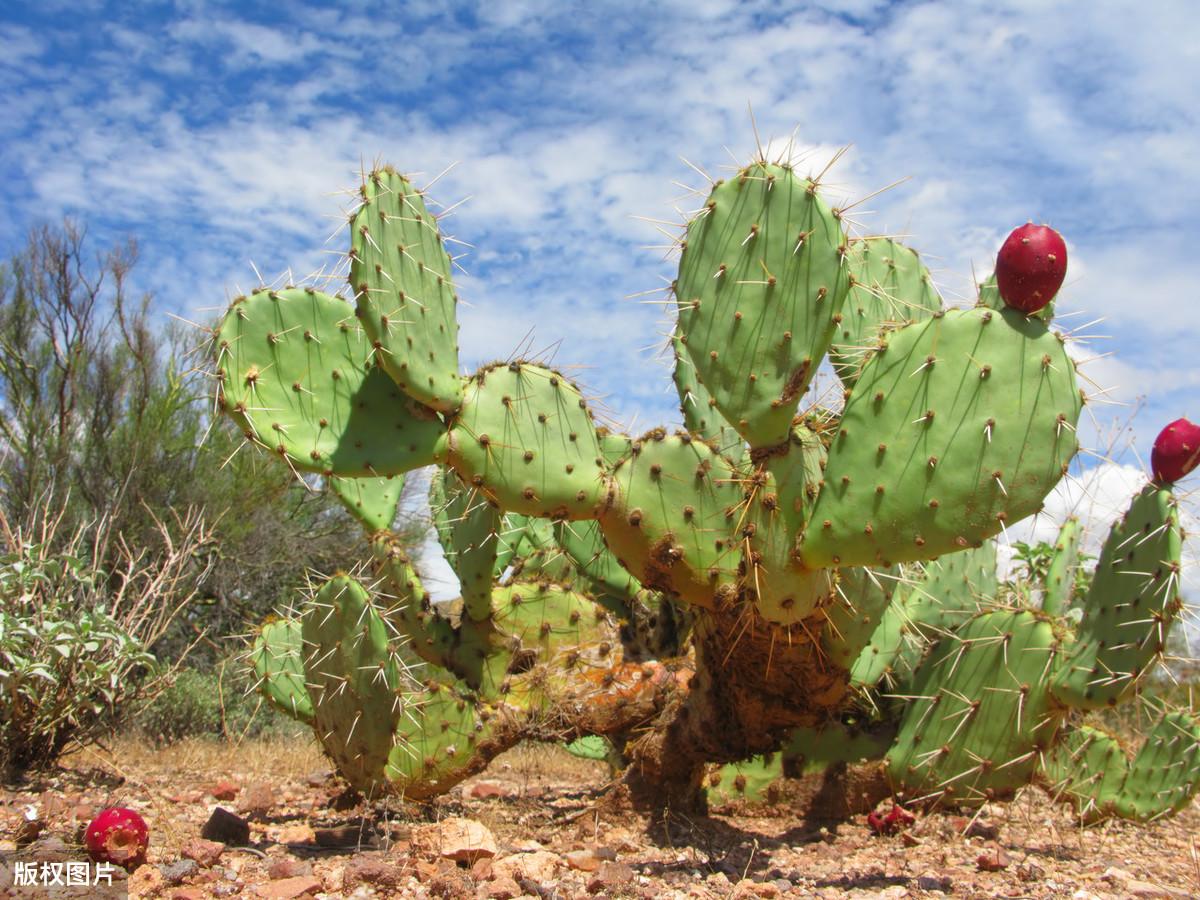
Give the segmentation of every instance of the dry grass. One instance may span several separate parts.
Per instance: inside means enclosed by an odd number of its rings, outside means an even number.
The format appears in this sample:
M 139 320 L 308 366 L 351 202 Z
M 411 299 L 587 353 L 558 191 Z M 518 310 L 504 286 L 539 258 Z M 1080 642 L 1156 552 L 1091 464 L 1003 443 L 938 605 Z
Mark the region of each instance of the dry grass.
M 315 771 L 331 769 L 314 738 L 307 734 L 299 738 L 277 736 L 248 739 L 237 744 L 214 738 L 188 738 L 162 748 L 155 748 L 139 735 L 118 738 L 108 749 L 78 749 L 63 760 L 65 766 L 84 768 L 102 767 L 122 776 L 134 783 L 173 772 L 186 772 L 193 776 L 232 777 L 248 781 L 260 780 L 267 781 L 302 778 Z

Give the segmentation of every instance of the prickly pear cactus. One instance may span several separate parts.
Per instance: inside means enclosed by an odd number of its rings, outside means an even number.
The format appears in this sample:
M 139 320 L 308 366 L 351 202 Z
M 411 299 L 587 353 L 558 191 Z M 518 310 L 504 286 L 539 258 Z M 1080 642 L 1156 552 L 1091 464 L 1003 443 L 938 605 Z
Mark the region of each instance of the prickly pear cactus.
M 1123 701 L 1156 663 L 1177 610 L 1180 533 L 1169 485 L 1149 485 L 1108 540 L 1077 629 L 1061 615 L 1077 562 L 1070 534 L 1043 590 L 1045 610 L 988 607 L 996 591 L 992 537 L 1037 510 L 1073 461 L 1082 397 L 1044 288 L 1037 309 L 999 286 L 1027 283 L 1018 257 L 970 310 L 945 308 L 916 252 L 886 236 L 850 236 L 818 183 L 786 160 L 756 159 L 710 187 L 701 209 L 682 225 L 672 344 L 684 431 L 655 428 L 636 438 L 598 427 L 584 388 L 548 366 L 518 358 L 459 373 L 456 284 L 433 202 L 411 180 L 386 165 L 365 176 L 350 218 L 347 299 L 300 286 L 237 297 L 213 334 L 220 407 L 248 438 L 297 471 L 321 474 L 366 531 L 375 584 L 335 578 L 289 620 L 264 627 L 253 656 L 270 701 L 311 722 L 327 750 L 353 784 L 422 799 L 444 790 L 517 741 L 605 737 L 623 749 L 629 789 L 687 805 L 699 794 L 704 767 L 788 750 L 777 759 L 830 760 L 854 744 L 838 737 L 851 719 L 870 739 L 858 757 L 885 758 L 893 789 L 906 797 L 969 804 L 1012 794 L 1050 766 L 1077 796 L 1093 782 L 1068 768 L 1073 749 L 1090 761 L 1103 742 L 1076 729 L 1077 711 Z M 392 527 L 404 474 L 433 464 L 432 520 L 462 589 L 458 602 L 435 603 Z M 1157 739 L 1094 798 L 1094 808 L 1142 818 L 1191 794 L 1190 758 Z M 826 360 L 844 385 L 841 410 L 802 404 Z M 1166 719 L 1181 736 L 1191 719 Z

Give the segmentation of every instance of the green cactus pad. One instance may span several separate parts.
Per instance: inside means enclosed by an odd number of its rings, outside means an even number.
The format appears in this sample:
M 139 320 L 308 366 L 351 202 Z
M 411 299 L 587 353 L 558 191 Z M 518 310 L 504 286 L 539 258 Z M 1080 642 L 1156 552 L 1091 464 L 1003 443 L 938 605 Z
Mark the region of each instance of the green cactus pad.
M 1147 737 L 1129 767 L 1129 771 L 1116 804 L 1116 813 L 1121 817 L 1138 821 L 1149 821 L 1183 809 L 1200 789 L 1200 721 L 1185 712 L 1171 712 L 1162 717 Z
M 591 590 L 596 594 L 598 601 L 614 611 L 618 615 L 628 619 L 629 613 L 627 606 L 641 589 L 641 585 L 636 578 L 623 568 L 605 544 L 598 523 L 594 521 L 555 522 L 555 533 L 558 543 L 587 581 Z
M 799 549 L 807 567 L 886 564 L 932 558 L 973 546 L 1041 508 L 1043 498 L 1062 476 L 1077 447 L 1074 428 L 1081 406 L 1074 367 L 1059 338 L 1042 324 L 1013 310 L 952 310 L 890 333 L 886 344 L 866 362 L 846 404 L 840 427 L 830 448 L 823 487 Z
M 559 373 L 530 363 L 513 362 L 484 368 L 469 379 L 460 413 L 452 420 L 449 460 L 466 485 L 475 487 L 506 510 L 543 518 L 593 519 L 604 492 L 603 472 L 605 467 L 591 415 L 579 390 Z
M 216 340 L 222 408 L 249 428 L 247 436 L 285 457 L 294 469 L 350 477 L 395 475 L 443 459 L 445 428 L 434 412 L 408 399 L 373 361 L 372 350 L 348 303 L 311 289 L 292 288 L 278 291 L 262 290 L 235 300 L 222 321 Z
M 456 643 L 456 634 L 451 622 L 432 609 L 428 597 L 414 568 L 398 543 L 385 533 L 380 533 L 372 539 L 370 544 L 376 567 L 387 595 L 386 620 L 397 636 L 406 639 L 410 648 L 420 659 L 439 667 L 449 667 Z
M 438 796 L 460 781 L 471 771 L 480 767 L 475 753 L 480 744 L 489 740 L 497 726 L 508 713 L 504 709 L 481 702 L 462 682 L 443 679 L 444 683 L 430 680 L 422 691 L 409 692 L 404 698 L 404 714 L 397 725 L 394 744 L 387 759 L 386 774 L 394 789 L 407 800 L 422 801 Z
M 555 585 L 522 583 L 496 588 L 492 596 L 493 616 L 498 631 L 518 642 L 523 651 L 536 651 L 539 661 L 548 661 L 552 654 L 564 648 L 577 648 L 584 644 L 614 639 L 615 629 L 602 610 L 585 596 Z
M 906 613 L 917 632 L 927 641 L 933 641 L 956 629 L 977 613 L 993 603 L 998 591 L 997 562 L 997 547 L 995 541 L 988 540 L 980 547 L 945 555 L 925 563 L 923 577 L 913 585 L 907 599 Z
M 890 736 L 885 733 L 872 733 L 834 720 L 818 727 L 796 727 L 789 732 L 781 751 L 722 766 L 709 773 L 705 781 L 705 789 L 711 804 L 739 802 L 751 805 L 762 804 L 772 805 L 787 794 L 786 779 L 821 773 L 840 763 L 854 763 L 883 757 L 890 743 Z
M 790 624 L 806 617 L 815 609 L 833 602 L 834 581 L 828 569 L 809 570 L 800 565 L 796 553 L 796 537 L 801 531 L 812 507 L 822 475 L 825 451 L 819 436 L 803 424 L 796 424 L 785 444 L 773 449 L 746 482 L 745 509 L 738 522 L 743 538 L 743 586 L 754 594 L 756 610 L 767 620 L 781 624 Z
M 518 544 L 524 535 L 526 517 L 514 513 L 506 514 L 502 517 L 500 530 L 497 535 L 497 552 L 495 565 L 493 571 L 494 578 L 499 579 L 513 563 L 517 553 Z
M 477 622 L 491 615 L 492 582 L 499 549 L 499 534 L 503 527 L 502 515 L 487 499 L 481 491 L 464 488 L 452 470 L 445 470 L 431 479 L 441 484 L 437 494 L 444 499 L 433 511 L 437 530 L 448 562 L 454 570 L 459 580 L 466 615 Z M 431 490 L 431 503 L 438 498 Z
M 1043 587 L 1042 602 L 1042 610 L 1049 615 L 1061 615 L 1066 612 L 1073 593 L 1079 558 L 1079 546 L 1083 531 L 1077 517 L 1070 517 L 1064 523 L 1057 537 Z
M 386 477 L 360 478 L 347 478 L 331 477 L 328 481 L 328 486 L 349 512 L 368 532 L 390 528 L 395 518 L 397 507 L 404 487 L 405 479 L 403 475 Z
M 853 282 L 843 308 L 843 317 L 829 352 L 835 372 L 847 387 L 852 386 L 867 352 L 877 344 L 884 330 L 927 318 L 942 308 L 942 301 L 932 283 L 930 273 L 914 251 L 889 238 L 868 238 L 851 242 L 848 263 Z
M 1170 712 L 1160 717 L 1131 761 L 1114 737 L 1098 729 L 1085 725 L 1071 731 L 1057 743 L 1052 753 L 1047 754 L 1044 775 L 1046 789 L 1054 796 L 1069 801 L 1084 822 L 1096 822 L 1113 816 L 1146 823 L 1185 808 L 1200 788 L 1200 722 L 1186 712 Z
M 716 409 L 715 401 L 696 377 L 695 368 L 683 342 L 677 325 L 672 335 L 672 345 L 674 356 L 673 378 L 680 401 L 680 408 L 685 427 L 689 432 L 707 441 L 736 464 L 745 456 L 745 445 L 740 436 L 725 420 Z
M 348 576 L 335 576 L 323 586 L 303 615 L 304 667 L 314 712 L 312 724 L 324 749 L 335 761 L 339 771 L 353 787 L 371 796 L 385 788 L 384 773 L 393 744 L 395 728 L 403 713 L 403 695 L 411 680 L 404 662 L 391 648 L 387 627 L 364 587 Z
M 1039 754 L 1049 747 L 1063 715 L 1048 702 L 1047 682 L 1060 646 L 1051 622 L 1035 612 L 998 610 L 979 614 L 960 628 L 956 634 L 942 639 L 915 674 L 896 740 L 888 755 L 888 777 L 908 800 L 936 801 L 954 805 L 977 805 L 989 799 L 1004 799 L 1031 780 L 1039 763 Z
M 733 533 L 744 494 L 739 475 L 725 458 L 704 443 L 683 433 L 671 436 L 658 429 L 637 440 L 631 454 L 613 467 L 608 503 L 599 519 L 606 543 L 622 565 L 647 587 L 704 607 L 713 607 L 716 592 L 733 590 L 739 556 L 738 543 Z
M 305 684 L 301 623 L 294 619 L 278 619 L 264 623 L 255 638 L 250 655 L 259 688 L 265 698 L 277 709 L 299 721 L 309 724 L 313 723 L 313 705 Z
M 727 764 L 709 772 L 705 779 L 704 786 L 708 802 L 715 806 L 739 803 L 754 805 L 774 805 L 779 799 L 782 780 L 784 776 L 782 755 L 773 753 L 739 762 Z
M 1075 806 L 1077 814 L 1085 821 L 1095 821 L 1111 814 L 1115 808 L 1129 770 L 1129 761 L 1116 738 L 1099 729 L 1084 724 L 1061 734 L 1045 757 L 1043 773 L 1047 789 L 1053 796 L 1070 801 Z
M 900 567 L 896 566 L 886 570 L 859 568 L 839 570 L 837 586 L 833 601 L 824 611 L 827 621 L 822 633 L 822 647 L 832 662 L 847 669 L 851 669 L 870 643 L 886 610 L 890 607 L 899 586 Z
M 604 737 L 597 735 L 584 735 L 565 745 L 567 752 L 579 758 L 601 761 L 609 760 L 613 752 L 612 744 Z
M 703 211 L 689 223 L 674 290 L 678 304 L 680 331 L 699 380 L 707 389 L 724 417 L 754 448 L 773 447 L 786 441 L 797 406 L 828 347 L 849 285 L 844 236 L 838 219 L 818 195 L 812 182 L 799 178 L 790 167 L 754 162 L 729 180 L 715 184 Z
M 1171 625 L 1182 607 L 1179 578 L 1181 539 L 1176 502 L 1169 490 L 1148 483 L 1134 499 L 1121 522 L 1114 525 L 1102 549 L 1084 607 L 1084 615 L 1064 663 L 1052 682 L 1051 691 L 1060 702 L 1076 708 L 1092 709 L 1114 704 L 1132 688 L 1136 680 L 1163 652 Z
M 981 547 L 947 555 L 905 571 L 903 584 L 882 614 L 870 640 L 851 666 L 851 683 L 870 687 L 889 675 L 891 686 L 908 681 L 931 643 L 951 632 L 984 607 L 997 592 L 996 549 L 994 541 L 987 541 Z
M 915 641 L 905 609 L 908 587 L 903 587 L 894 594 L 891 602 L 885 607 L 866 644 L 850 666 L 851 685 L 862 687 L 873 687 L 890 674 L 906 640 Z
M 461 382 L 458 371 L 456 298 L 452 277 L 452 263 L 444 247 L 436 218 L 428 212 L 422 194 L 404 177 L 388 167 L 370 172 L 361 188 L 361 205 L 351 220 L 351 260 L 350 283 L 358 302 L 358 313 L 382 367 L 405 393 L 424 406 L 448 413 L 457 409 L 461 401 Z

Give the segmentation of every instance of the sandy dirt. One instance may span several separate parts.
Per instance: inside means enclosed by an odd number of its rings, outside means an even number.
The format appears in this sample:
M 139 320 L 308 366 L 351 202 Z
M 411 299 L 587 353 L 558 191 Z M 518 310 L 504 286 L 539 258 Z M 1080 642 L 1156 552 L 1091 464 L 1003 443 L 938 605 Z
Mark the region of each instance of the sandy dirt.
M 1200 811 L 1195 805 L 1171 820 L 1144 827 L 1113 823 L 1084 830 L 1039 792 L 1031 791 L 1014 804 L 987 808 L 973 820 L 949 813 L 924 814 L 905 832 L 876 836 L 861 817 L 839 823 L 811 823 L 785 811 L 717 811 L 706 819 L 676 819 L 666 828 L 604 802 L 610 776 L 604 764 L 577 760 L 555 747 L 522 747 L 501 757 L 486 773 L 425 808 L 391 802 L 349 805 L 320 752 L 305 742 L 251 742 L 240 747 L 190 740 L 160 751 L 133 742 L 73 755 L 61 769 L 0 790 L 0 897 L 103 896 L 101 888 L 12 884 L 17 863 L 86 860 L 81 832 L 95 810 L 117 804 L 140 810 L 153 832 L 148 862 L 127 878 L 116 878 L 110 895 L 195 900 L 210 897 L 289 898 L 448 897 L 452 898 L 681 897 L 1159 897 L 1200 896 Z M 218 806 L 248 826 L 248 840 L 232 835 L 224 846 L 203 841 L 200 834 Z

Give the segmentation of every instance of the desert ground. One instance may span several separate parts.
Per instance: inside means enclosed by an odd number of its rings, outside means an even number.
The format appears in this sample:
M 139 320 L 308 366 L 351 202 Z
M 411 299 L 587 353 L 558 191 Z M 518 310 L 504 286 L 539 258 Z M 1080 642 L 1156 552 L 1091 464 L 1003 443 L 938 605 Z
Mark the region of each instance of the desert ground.
M 237 746 L 194 739 L 157 750 L 141 741 L 124 738 L 106 747 L 76 751 L 58 769 L 0 789 L 0 897 L 124 896 L 194 900 L 211 897 L 283 898 L 563 898 L 938 897 L 1200 897 L 1199 809 L 1194 805 L 1175 818 L 1147 826 L 1113 823 L 1082 829 L 1066 810 L 1033 789 L 1013 804 L 986 807 L 972 818 L 949 812 L 919 815 L 911 827 L 892 835 L 876 835 L 861 816 L 841 822 L 810 822 L 782 806 L 766 810 L 718 808 L 707 818 L 651 822 L 610 801 L 611 774 L 605 764 L 576 759 L 555 746 L 522 746 L 498 759 L 489 770 L 427 807 L 349 798 L 314 744 L 307 741 L 255 740 Z M 58 862 L 86 860 L 81 834 L 94 812 L 113 804 L 137 809 L 152 829 L 148 862 L 126 877 L 119 869 L 111 887 L 14 884 L 16 864 Z

